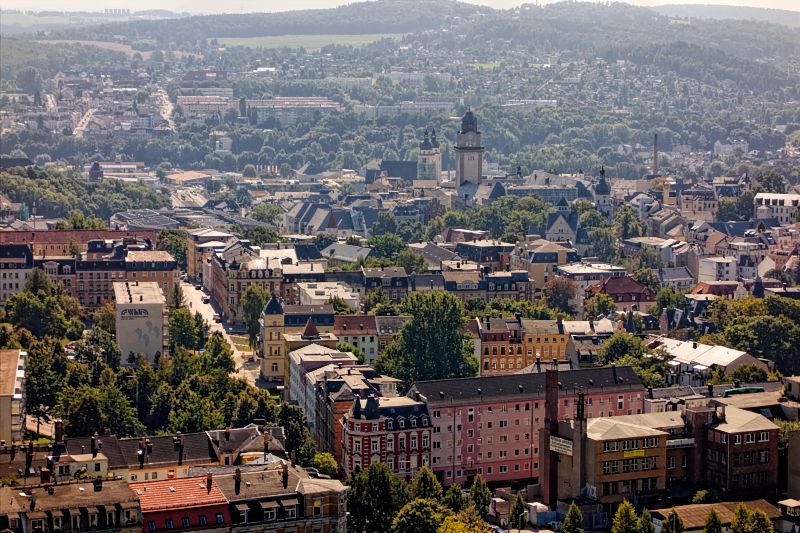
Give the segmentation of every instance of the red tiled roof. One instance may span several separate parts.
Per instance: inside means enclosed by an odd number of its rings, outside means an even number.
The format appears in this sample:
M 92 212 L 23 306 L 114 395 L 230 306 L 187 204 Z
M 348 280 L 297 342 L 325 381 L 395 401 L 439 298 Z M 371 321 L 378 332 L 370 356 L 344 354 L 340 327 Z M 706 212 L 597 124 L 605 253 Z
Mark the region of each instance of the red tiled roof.
M 221 504 L 226 504 L 227 500 L 217 484 L 213 479 L 209 490 L 206 477 L 189 477 L 191 478 L 170 479 L 159 481 L 153 481 L 130 484 L 131 489 L 138 495 L 142 511 L 147 512 L 171 509 L 199 507 Z
M 155 242 L 157 232 L 153 230 L 129 231 L 107 230 L 59 230 L 37 231 L 0 231 L 0 243 L 4 244 L 11 243 L 21 243 L 28 244 L 37 243 L 67 244 L 72 241 L 80 243 L 98 239 L 120 239 L 124 237 L 135 237 L 148 238 Z
M 364 334 L 373 335 L 377 334 L 377 327 L 376 320 L 374 315 L 336 315 L 334 318 L 334 334 L 338 336 L 351 334 Z
M 634 279 L 628 276 L 612 276 L 601 281 L 591 286 L 586 289 L 587 294 L 594 295 L 600 293 L 609 295 L 626 294 L 640 294 L 645 295 L 644 301 L 653 298 L 652 290 L 648 287 L 638 282 Z
M 734 295 L 740 283 L 735 281 L 731 281 L 729 282 L 717 282 L 713 283 L 701 282 L 696 285 L 689 294 L 708 294 L 720 296 L 730 296 Z

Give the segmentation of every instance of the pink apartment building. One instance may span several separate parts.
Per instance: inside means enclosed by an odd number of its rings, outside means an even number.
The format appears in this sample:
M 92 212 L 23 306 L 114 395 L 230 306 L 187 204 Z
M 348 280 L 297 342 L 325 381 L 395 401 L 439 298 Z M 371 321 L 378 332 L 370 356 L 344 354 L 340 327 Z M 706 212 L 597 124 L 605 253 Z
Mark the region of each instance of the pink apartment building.
M 469 484 L 478 473 L 488 482 L 508 483 L 517 482 L 538 483 L 540 474 L 540 453 L 539 430 L 545 426 L 545 373 L 531 373 L 421 382 L 413 384 L 408 396 L 425 402 L 431 417 L 431 467 L 446 486 L 452 483 Z M 645 388 L 631 367 L 612 367 L 563 371 L 558 374 L 559 394 L 559 420 L 574 418 L 578 391 L 586 392 L 586 417 L 593 417 L 640 414 L 644 411 Z

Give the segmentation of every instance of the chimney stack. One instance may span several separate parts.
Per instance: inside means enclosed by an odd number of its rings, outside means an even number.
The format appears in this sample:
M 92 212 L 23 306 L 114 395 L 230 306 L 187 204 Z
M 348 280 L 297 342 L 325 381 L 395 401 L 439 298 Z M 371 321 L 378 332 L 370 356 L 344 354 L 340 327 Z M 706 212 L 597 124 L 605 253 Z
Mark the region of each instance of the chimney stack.
M 235 471 L 234 477 L 235 483 L 235 492 L 237 495 L 240 493 L 241 483 L 241 470 L 242 469 L 238 468 Z
M 213 480 L 213 476 L 211 472 L 207 472 L 206 481 L 206 487 L 208 492 L 210 492 L 212 487 Z
M 282 484 L 284 489 L 288 487 L 288 463 L 284 460 L 282 460 Z

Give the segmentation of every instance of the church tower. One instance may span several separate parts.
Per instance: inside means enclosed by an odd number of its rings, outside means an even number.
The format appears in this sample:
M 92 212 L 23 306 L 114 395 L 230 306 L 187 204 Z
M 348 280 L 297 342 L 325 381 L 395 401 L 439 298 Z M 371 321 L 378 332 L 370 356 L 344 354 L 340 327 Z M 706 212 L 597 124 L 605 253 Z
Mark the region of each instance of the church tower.
M 417 179 L 422 180 L 434 180 L 439 181 L 441 174 L 441 155 L 438 140 L 437 142 L 435 130 L 431 130 L 430 135 L 427 128 L 424 133 L 424 137 L 419 147 L 417 170 Z
M 481 134 L 478 130 L 476 117 L 469 109 L 462 119 L 461 128 L 457 135 L 457 142 L 454 148 L 456 163 L 456 184 L 459 187 L 467 183 L 479 184 L 482 176 L 484 147 L 481 144 Z
M 603 166 L 600 171 L 599 181 L 593 186 L 593 198 L 596 208 L 604 215 L 610 218 L 613 214 L 613 205 L 611 195 L 611 188 L 605 178 L 605 171 Z

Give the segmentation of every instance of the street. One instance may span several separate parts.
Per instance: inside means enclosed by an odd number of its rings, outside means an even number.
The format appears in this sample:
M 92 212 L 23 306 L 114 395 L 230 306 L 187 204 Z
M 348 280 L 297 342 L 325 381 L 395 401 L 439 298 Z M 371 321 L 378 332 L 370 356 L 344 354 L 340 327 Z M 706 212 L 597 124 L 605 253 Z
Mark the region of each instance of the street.
M 94 114 L 98 110 L 95 108 L 91 108 L 82 116 L 73 132 L 74 136 L 78 138 L 82 137 L 85 129 L 90 121 Z
M 250 384 L 256 385 L 259 375 L 259 365 L 257 361 L 253 362 L 248 360 L 253 356 L 250 350 L 240 350 L 236 345 L 233 339 L 222 323 L 218 323 L 214 321 L 214 315 L 219 313 L 219 308 L 213 303 L 204 304 L 201 299 L 208 294 L 203 290 L 195 289 L 194 285 L 185 281 L 181 281 L 181 286 L 183 290 L 185 303 L 193 314 L 198 311 L 210 326 L 212 332 L 217 331 L 221 332 L 232 348 L 236 367 L 236 371 L 238 375 L 246 378 Z

